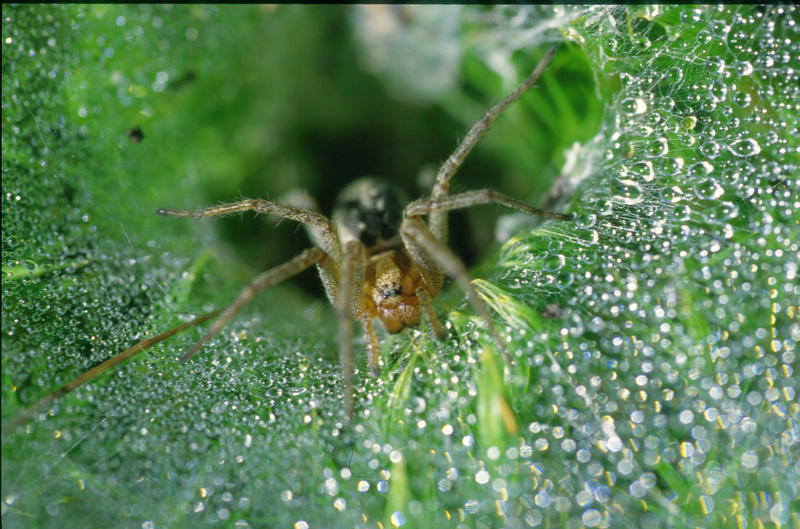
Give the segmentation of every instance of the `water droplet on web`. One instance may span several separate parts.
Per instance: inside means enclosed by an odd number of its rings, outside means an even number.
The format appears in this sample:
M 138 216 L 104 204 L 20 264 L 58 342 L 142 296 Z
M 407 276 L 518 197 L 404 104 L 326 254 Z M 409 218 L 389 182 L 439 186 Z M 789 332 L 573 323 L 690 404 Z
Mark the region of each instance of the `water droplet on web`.
M 406 520 L 405 515 L 399 511 L 394 511 L 390 517 L 391 524 L 395 527 L 400 527 L 404 525 Z
M 710 159 L 716 158 L 719 154 L 721 150 L 720 144 L 712 140 L 710 140 L 703 143 L 700 147 L 700 152 L 706 157 Z
M 729 151 L 736 156 L 745 157 L 758 155 L 761 151 L 761 147 L 757 141 L 750 138 L 741 139 L 734 142 L 728 147 Z
M 745 92 L 738 92 L 734 95 L 733 100 L 736 105 L 741 108 L 747 108 L 750 104 L 752 102 L 752 98 L 750 94 Z
M 653 180 L 655 176 L 653 169 L 653 165 L 651 161 L 641 161 L 631 165 L 630 170 L 631 174 L 635 175 L 645 182 L 649 182 Z
M 719 80 L 715 80 L 712 84 L 709 91 L 712 97 L 717 104 L 725 100 L 727 95 L 728 91 L 727 85 L 723 81 Z
M 585 526 L 590 527 L 595 527 L 599 525 L 603 521 L 603 517 L 601 513 L 596 509 L 587 509 L 582 515 L 582 520 Z
M 648 143 L 646 153 L 648 157 L 661 157 L 666 155 L 669 151 L 669 146 L 668 142 L 666 138 L 658 138 Z
M 721 201 L 709 212 L 709 217 L 717 220 L 724 221 L 730 220 L 736 218 L 739 212 L 739 209 L 737 205 L 728 201 Z
M 792 509 L 784 502 L 782 501 L 777 503 L 770 509 L 769 514 L 770 519 L 775 525 L 780 526 L 786 525 L 790 519 Z
M 665 157 L 661 159 L 660 168 L 661 172 L 666 175 L 670 176 L 679 173 L 682 169 L 684 165 L 684 161 L 683 158 L 677 157 Z
M 710 175 L 714 170 L 714 166 L 709 162 L 704 160 L 704 161 L 694 163 L 686 170 L 690 176 L 701 176 Z
M 752 74 L 754 70 L 752 64 L 748 61 L 740 61 L 735 63 L 735 69 L 738 75 L 743 76 L 748 76 Z
M 636 115 L 643 114 L 647 111 L 648 107 L 646 102 L 641 98 L 626 98 L 621 103 L 621 107 L 624 112 L 629 115 Z
M 682 81 L 684 74 L 682 69 L 678 66 L 673 66 L 668 68 L 664 80 L 668 83 L 672 85 L 677 85 Z
M 576 220 L 577 224 L 582 228 L 590 228 L 594 226 L 597 222 L 597 215 L 593 213 L 581 216 Z
M 613 199 L 618 202 L 630 205 L 639 204 L 642 200 L 642 190 L 640 185 L 635 181 L 628 179 L 619 179 L 614 181 L 614 185 L 612 189 Z

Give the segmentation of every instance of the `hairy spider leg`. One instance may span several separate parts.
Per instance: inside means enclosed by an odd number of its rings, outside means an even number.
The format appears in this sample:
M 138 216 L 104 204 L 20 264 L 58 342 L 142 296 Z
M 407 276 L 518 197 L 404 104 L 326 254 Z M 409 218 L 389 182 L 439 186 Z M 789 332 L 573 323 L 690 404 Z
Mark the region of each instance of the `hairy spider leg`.
M 373 318 L 370 313 L 366 311 L 361 315 L 360 319 L 365 337 L 367 340 L 367 353 L 368 365 L 372 374 L 378 376 L 380 371 L 379 352 L 379 348 L 376 334 L 374 329 Z
M 318 269 L 327 295 L 331 303 L 336 306 L 338 298 L 340 264 L 342 251 L 338 235 L 330 219 L 317 212 L 261 199 L 245 199 L 237 202 L 228 203 L 192 211 L 164 209 L 157 209 L 156 213 L 168 216 L 179 217 L 202 218 L 222 216 L 249 211 L 286 218 L 306 225 L 313 244 L 321 249 L 330 257 L 319 264 Z
M 535 83 L 544 71 L 557 50 L 558 46 L 552 46 L 534 69 L 530 76 L 526 79 L 513 91 L 497 103 L 475 123 L 455 150 L 442 165 L 439 170 L 430 198 L 437 201 L 448 194 L 450 178 L 456 173 L 465 158 L 487 131 L 494 119 L 516 100 Z M 446 210 L 434 210 L 429 217 L 428 224 L 431 232 L 439 241 L 447 243 L 448 219 Z
M 353 371 L 352 354 L 352 319 L 361 316 L 361 299 L 366 263 L 366 254 L 364 245 L 360 241 L 352 240 L 345 245 L 341 271 L 339 300 L 336 306 L 339 318 L 339 353 L 345 389 L 345 407 L 347 412 L 348 420 L 352 420 L 353 410 L 353 392 L 352 375 Z M 372 353 L 367 357 L 372 360 Z
M 421 219 L 415 216 L 405 217 L 401 226 L 401 235 L 408 250 L 418 263 L 429 262 L 434 262 L 438 265 L 436 273 L 442 274 L 438 269 L 442 269 L 449 275 L 455 279 L 466 293 L 469 301 L 473 308 L 486 323 L 492 336 L 509 364 L 516 363 L 507 351 L 494 326 L 488 308 L 478 295 L 471 283 L 471 276 L 462 261 L 444 244 L 435 237 Z M 420 270 L 424 278 L 430 269 L 424 265 L 420 265 Z
M 493 203 L 501 205 L 533 215 L 560 220 L 570 220 L 574 217 L 570 214 L 565 214 L 539 209 L 502 193 L 489 189 L 483 189 L 469 191 L 436 199 L 420 199 L 412 202 L 405 208 L 404 215 L 408 217 L 417 217 L 423 215 L 431 215 L 437 211 L 442 212 L 457 209 Z
M 155 213 L 175 217 L 204 218 L 228 215 L 248 211 L 286 218 L 307 225 L 316 245 L 323 253 L 300 268 L 283 276 L 281 280 L 300 272 L 313 264 L 317 264 L 324 288 L 332 304 L 336 307 L 339 294 L 339 277 L 341 258 L 341 247 L 334 226 L 328 218 L 316 212 L 261 199 L 245 199 L 240 201 L 213 206 L 197 210 L 185 210 L 159 209 Z M 216 321 L 212 328 L 216 333 L 241 306 L 234 307 L 235 301 L 225 310 L 219 320 L 224 320 L 219 327 Z M 211 331 L 186 352 L 182 358 L 186 359 L 196 352 L 212 334 Z M 242 291 L 237 299 L 243 295 L 248 300 L 253 296 L 248 294 L 251 285 L 272 271 L 267 271 L 258 276 Z M 309 256 L 305 252 L 285 264 L 296 261 L 295 268 Z M 277 282 L 271 280 L 261 290 Z M 234 309 L 228 315 L 228 309 Z M 306 254 L 306 258 L 300 257 Z
M 240 292 L 229 305 L 225 307 L 220 315 L 205 334 L 187 349 L 181 357 L 181 361 L 186 361 L 225 326 L 232 317 L 243 307 L 252 300 L 256 294 L 301 272 L 313 265 L 322 263 L 327 257 L 324 251 L 319 248 L 313 247 L 305 250 L 293 258 L 280 265 L 274 267 L 255 276 Z
M 426 287 L 423 284 L 416 289 L 415 293 L 420 302 L 420 304 L 431 327 L 439 340 L 445 340 L 446 334 L 442 325 L 434 311 L 431 302 L 431 296 Z
M 420 199 L 409 204 L 404 211 L 404 219 L 401 229 L 401 235 L 408 249 L 420 265 L 423 276 L 429 271 L 430 266 L 425 264 L 434 261 L 449 275 L 453 276 L 465 291 L 472 306 L 487 324 L 493 337 L 508 361 L 513 362 L 496 331 L 485 303 L 481 300 L 471 283 L 471 278 L 464 264 L 443 242 L 438 240 L 421 219 L 422 214 L 431 217 L 434 212 L 446 212 L 450 210 L 494 203 L 534 215 L 562 220 L 572 220 L 572 215 L 552 212 L 536 208 L 491 189 L 482 189 L 446 196 L 439 199 Z
M 1 429 L 4 436 L 29 420 L 32 415 L 46 405 L 85 384 L 97 378 L 115 366 L 125 361 L 174 335 L 199 324 L 219 314 L 220 310 L 216 310 L 197 317 L 192 320 L 173 327 L 155 336 L 144 339 L 134 345 L 88 370 L 72 380 L 46 395 L 34 404 L 25 409 L 22 413 Z

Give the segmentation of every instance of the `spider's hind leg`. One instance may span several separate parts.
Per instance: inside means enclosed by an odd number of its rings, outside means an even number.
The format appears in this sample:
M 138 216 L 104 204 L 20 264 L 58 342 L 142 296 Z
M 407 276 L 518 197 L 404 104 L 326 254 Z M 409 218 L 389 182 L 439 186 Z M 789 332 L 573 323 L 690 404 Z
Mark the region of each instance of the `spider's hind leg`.
M 539 78 L 557 51 L 557 46 L 553 46 L 546 53 L 528 77 L 523 81 L 509 94 L 497 103 L 475 122 L 461 142 L 439 169 L 434 186 L 431 193 L 431 199 L 438 200 L 447 196 L 450 184 L 450 180 L 460 167 L 466 157 L 488 130 L 492 122 L 507 108 L 531 87 Z M 429 218 L 430 232 L 440 241 L 446 242 L 448 230 L 447 210 L 443 209 L 433 210 Z

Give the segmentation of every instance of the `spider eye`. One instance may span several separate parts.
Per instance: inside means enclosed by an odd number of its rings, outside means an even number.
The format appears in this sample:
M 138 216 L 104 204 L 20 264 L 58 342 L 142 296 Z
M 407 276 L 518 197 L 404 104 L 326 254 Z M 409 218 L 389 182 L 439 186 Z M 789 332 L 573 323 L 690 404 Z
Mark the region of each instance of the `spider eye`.
M 394 296 L 400 295 L 402 291 L 399 285 L 395 286 L 397 287 L 391 289 L 389 288 L 382 289 L 379 294 L 382 299 L 387 299 Z

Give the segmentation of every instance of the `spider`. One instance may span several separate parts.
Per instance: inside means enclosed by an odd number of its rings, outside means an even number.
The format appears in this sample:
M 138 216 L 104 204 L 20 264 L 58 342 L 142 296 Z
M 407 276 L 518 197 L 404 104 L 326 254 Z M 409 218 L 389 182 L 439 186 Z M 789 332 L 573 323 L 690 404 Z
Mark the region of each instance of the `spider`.
M 494 203 L 542 217 L 569 220 L 573 216 L 538 209 L 501 193 L 487 189 L 448 194 L 451 179 L 467 155 L 487 131 L 492 121 L 536 82 L 556 52 L 555 45 L 545 55 L 527 78 L 479 119 L 440 168 L 430 196 L 402 206 L 395 188 L 387 182 L 374 178 L 363 178 L 347 186 L 339 196 L 330 219 L 314 210 L 309 198 L 302 207 L 259 199 L 247 199 L 197 210 L 158 209 L 156 213 L 172 217 L 209 218 L 250 211 L 292 220 L 304 224 L 314 245 L 286 262 L 256 275 L 227 306 L 140 342 L 46 396 L 24 413 L 15 423 L 31 415 L 34 410 L 72 390 L 139 352 L 187 328 L 216 317 L 207 332 L 183 353 L 181 360 L 188 360 L 260 292 L 316 264 L 328 299 L 338 312 L 339 354 L 343 372 L 345 407 L 348 419 L 352 420 L 353 402 L 352 320 L 359 320 L 367 341 L 367 363 L 372 374 L 378 376 L 380 367 L 379 350 L 373 320 L 378 319 L 390 334 L 419 324 L 423 313 L 437 338 L 444 339 L 445 331 L 430 302 L 441 291 L 445 274 L 451 276 L 461 286 L 474 310 L 482 319 L 508 362 L 512 362 L 494 326 L 488 309 L 471 284 L 471 278 L 464 264 L 447 246 L 449 210 Z

